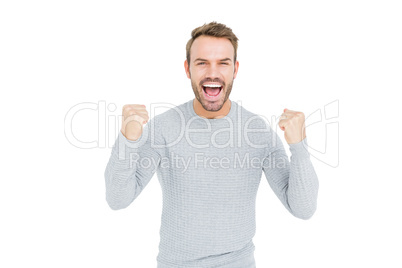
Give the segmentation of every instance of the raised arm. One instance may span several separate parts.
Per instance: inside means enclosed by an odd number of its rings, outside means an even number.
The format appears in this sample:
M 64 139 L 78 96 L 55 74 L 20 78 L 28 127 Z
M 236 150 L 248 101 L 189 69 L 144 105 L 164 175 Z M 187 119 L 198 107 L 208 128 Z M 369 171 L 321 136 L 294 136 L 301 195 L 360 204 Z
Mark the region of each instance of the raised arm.
M 119 133 L 114 145 L 107 165 L 104 173 L 106 189 L 106 200 L 109 206 L 114 210 L 122 209 L 128 207 L 143 190 L 155 173 L 161 159 L 160 151 L 154 148 L 153 144 L 161 144 L 159 139 L 160 135 L 160 131 L 154 131 L 157 127 L 154 118 L 150 120 L 143 128 L 142 125 L 148 121 L 147 113 L 144 113 L 145 107 L 141 112 L 123 109 L 123 120 L 122 129 Z M 142 114 L 142 116 L 137 115 Z
M 263 166 L 263 170 L 270 186 L 283 204 L 289 211 L 294 216 L 301 219 L 308 219 L 312 217 L 316 210 L 319 184 L 317 176 L 311 161 L 305 132 L 304 117 L 303 113 L 285 109 L 281 117 L 282 118 L 278 125 L 285 133 L 285 137 L 291 153 L 290 164 L 282 143 L 277 134 L 271 130 L 275 143 L 268 147 L 266 151 L 266 157 Z
M 270 186 L 276 195 L 291 214 L 298 218 L 307 220 L 312 217 L 316 210 L 319 184 L 318 179 L 308 153 L 307 148 L 307 138 L 300 142 L 295 144 L 289 144 L 291 156 L 289 161 L 282 143 L 276 133 L 272 134 L 277 136 L 276 146 L 272 149 L 267 151 L 266 158 L 263 165 L 263 170 Z

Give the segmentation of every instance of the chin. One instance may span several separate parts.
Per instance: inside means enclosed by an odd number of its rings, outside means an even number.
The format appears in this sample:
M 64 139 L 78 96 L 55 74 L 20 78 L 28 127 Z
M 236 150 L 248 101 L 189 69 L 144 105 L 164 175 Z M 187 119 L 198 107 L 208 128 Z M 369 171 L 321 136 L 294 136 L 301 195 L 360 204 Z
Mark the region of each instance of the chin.
M 221 110 L 223 106 L 223 100 L 219 100 L 214 102 L 211 102 L 207 100 L 202 100 L 201 104 L 205 110 L 213 112 Z

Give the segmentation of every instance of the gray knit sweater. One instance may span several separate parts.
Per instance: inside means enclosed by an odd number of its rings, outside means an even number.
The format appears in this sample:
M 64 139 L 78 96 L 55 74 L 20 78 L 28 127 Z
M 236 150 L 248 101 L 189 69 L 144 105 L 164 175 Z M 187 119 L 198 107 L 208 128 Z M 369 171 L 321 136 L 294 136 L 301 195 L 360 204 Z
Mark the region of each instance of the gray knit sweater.
M 159 253 L 157 257 L 158 268 L 210 267 L 245 268 L 255 267 L 253 238 L 256 230 L 255 213 L 255 204 L 258 187 L 263 173 L 273 191 L 288 211 L 297 218 L 309 219 L 316 210 L 319 183 L 307 149 L 307 138 L 298 143 L 288 145 L 291 153 L 290 162 L 279 137 L 261 116 L 252 113 L 233 100 L 229 113 L 225 117 L 217 119 L 207 119 L 196 115 L 191 100 L 151 118 L 144 128 L 141 138 L 135 141 L 127 140 L 120 131 L 105 171 L 106 199 L 110 207 L 115 210 L 125 208 L 131 204 L 144 189 L 156 172 L 163 194 L 163 205 L 160 232 Z

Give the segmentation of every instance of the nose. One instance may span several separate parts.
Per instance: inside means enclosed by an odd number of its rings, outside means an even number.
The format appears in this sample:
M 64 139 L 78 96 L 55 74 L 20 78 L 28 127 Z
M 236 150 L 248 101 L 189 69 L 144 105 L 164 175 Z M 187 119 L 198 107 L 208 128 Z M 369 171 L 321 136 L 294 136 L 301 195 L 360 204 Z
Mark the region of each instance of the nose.
M 220 79 L 220 73 L 217 65 L 215 64 L 210 64 L 207 69 L 206 72 L 206 78 L 209 78 L 213 80 L 214 79 Z

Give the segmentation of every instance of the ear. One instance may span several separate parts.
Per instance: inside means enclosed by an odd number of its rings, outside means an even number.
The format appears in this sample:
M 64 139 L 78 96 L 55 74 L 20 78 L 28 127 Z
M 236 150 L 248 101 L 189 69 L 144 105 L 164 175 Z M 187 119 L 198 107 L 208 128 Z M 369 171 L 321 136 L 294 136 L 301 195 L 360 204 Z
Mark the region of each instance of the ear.
M 189 65 L 186 59 L 184 62 L 185 71 L 188 78 L 191 79 L 191 73 L 190 75 Z
M 239 61 L 236 60 L 234 74 L 233 79 L 235 79 L 236 78 L 239 66 Z

